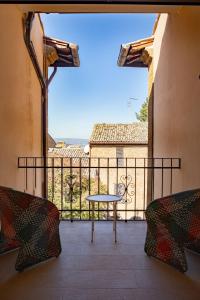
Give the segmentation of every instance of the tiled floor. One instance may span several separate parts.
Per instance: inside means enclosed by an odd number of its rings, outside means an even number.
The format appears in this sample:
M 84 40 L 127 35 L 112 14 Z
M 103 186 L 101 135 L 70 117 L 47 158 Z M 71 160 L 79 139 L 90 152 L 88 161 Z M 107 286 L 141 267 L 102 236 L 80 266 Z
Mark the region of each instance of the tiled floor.
M 122 300 L 128 299 L 135 300 L 150 299 L 165 300 L 184 300 L 188 299 L 193 300 L 200 299 L 200 256 L 192 253 L 187 252 L 187 257 L 189 265 L 189 270 L 186 274 L 182 274 L 170 267 L 152 258 L 146 256 L 143 249 L 144 245 L 146 226 L 145 222 L 140 222 L 118 223 L 118 242 L 116 245 L 113 241 L 112 223 L 108 222 L 100 222 L 95 224 L 95 242 L 91 245 L 90 238 L 91 223 L 87 222 L 61 222 L 62 253 L 59 258 L 40 264 L 21 273 L 17 273 L 14 269 L 14 265 L 16 257 L 16 252 L 10 253 L 0 256 L 0 300 L 41 300 L 80 300 L 111 300 L 109 299 Z

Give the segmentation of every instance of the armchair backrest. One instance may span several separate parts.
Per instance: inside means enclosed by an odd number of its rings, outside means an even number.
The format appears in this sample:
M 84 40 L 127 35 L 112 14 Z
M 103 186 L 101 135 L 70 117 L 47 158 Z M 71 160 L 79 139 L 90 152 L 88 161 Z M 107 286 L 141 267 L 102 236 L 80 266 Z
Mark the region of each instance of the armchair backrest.
M 59 216 L 59 213 L 54 204 L 47 200 L 42 198 L 9 188 L 0 186 L 0 215 L 2 231 L 3 235 L 7 238 L 13 240 L 19 240 L 18 233 L 24 227 L 23 223 L 27 223 L 34 218 L 34 223 L 37 218 L 35 217 L 39 211 L 40 215 L 46 215 L 48 210 L 51 213 L 57 213 Z
M 147 208 L 146 215 L 154 216 L 155 220 L 157 219 L 164 223 L 169 224 L 170 228 L 173 232 L 176 239 L 187 240 L 187 241 L 195 239 L 196 235 L 196 232 L 198 229 L 200 234 L 200 189 L 194 189 L 196 190 L 191 190 L 177 193 L 172 195 L 157 199 L 151 202 Z

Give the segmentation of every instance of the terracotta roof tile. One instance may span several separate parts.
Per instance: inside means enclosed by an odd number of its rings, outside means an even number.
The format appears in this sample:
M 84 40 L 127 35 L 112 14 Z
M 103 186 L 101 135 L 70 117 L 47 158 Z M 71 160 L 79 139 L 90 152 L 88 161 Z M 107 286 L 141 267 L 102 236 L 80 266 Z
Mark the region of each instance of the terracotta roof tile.
M 95 124 L 93 130 L 90 140 L 90 144 L 147 144 L 148 142 L 148 126 L 147 122 L 134 122 L 136 123 L 124 124 Z
M 152 36 L 150 37 L 132 42 L 133 43 L 122 44 L 121 47 L 118 59 L 118 66 L 123 67 L 148 67 L 152 60 L 152 49 L 154 38 L 154 36 Z
M 72 148 L 68 147 L 66 148 L 54 148 L 49 152 L 49 156 L 60 157 L 71 157 L 75 158 L 84 157 L 88 157 L 88 155 L 84 152 L 83 148 L 78 147 L 76 148 Z
M 79 48 L 78 45 L 64 41 L 45 36 L 44 39 L 45 53 L 50 66 L 59 67 L 79 67 L 80 63 L 78 51 Z

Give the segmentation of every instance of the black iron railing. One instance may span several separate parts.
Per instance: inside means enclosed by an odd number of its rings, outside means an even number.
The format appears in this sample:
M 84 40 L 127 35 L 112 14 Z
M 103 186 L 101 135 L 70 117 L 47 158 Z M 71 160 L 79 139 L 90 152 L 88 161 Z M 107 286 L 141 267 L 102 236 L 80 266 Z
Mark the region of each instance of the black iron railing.
M 48 176 L 48 199 L 56 204 L 61 213 L 61 218 L 69 220 L 90 220 L 92 215 L 92 210 L 89 204 L 85 199 L 88 194 L 118 194 L 123 196 L 123 200 L 118 204 L 117 211 L 117 216 L 119 220 L 144 220 L 145 217 L 144 213 L 148 203 L 154 199 L 169 194 L 173 193 L 174 178 L 181 167 L 181 162 L 180 158 L 102 158 L 80 157 L 49 157 L 45 163 L 44 158 L 38 157 L 20 157 L 18 160 L 18 167 L 24 171 L 24 190 L 32 193 L 36 193 L 39 184 L 41 184 L 42 172 L 46 167 Z M 112 204 L 98 203 L 95 207 L 95 220 L 112 220 L 113 216 L 113 209 Z

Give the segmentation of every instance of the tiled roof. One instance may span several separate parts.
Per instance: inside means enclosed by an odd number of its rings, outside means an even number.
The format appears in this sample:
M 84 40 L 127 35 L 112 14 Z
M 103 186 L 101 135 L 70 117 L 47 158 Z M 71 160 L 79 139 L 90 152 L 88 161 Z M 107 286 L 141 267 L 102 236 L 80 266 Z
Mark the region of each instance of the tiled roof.
M 61 160 L 59 159 L 63 158 L 63 165 L 70 168 L 73 167 L 81 166 L 87 168 L 82 170 L 82 175 L 88 175 L 89 171 L 88 167 L 89 165 L 89 155 L 88 155 L 84 152 L 83 148 L 77 148 L 55 148 L 49 149 L 48 156 L 50 158 L 49 162 L 52 163 L 51 159 L 53 156 L 54 161 L 54 165 L 62 166 L 61 165 Z
M 50 66 L 57 67 L 79 67 L 80 63 L 78 51 L 78 46 L 75 44 L 60 40 L 44 36 L 44 40 L 45 52 L 47 60 Z
M 48 132 L 48 148 L 52 148 L 55 147 L 56 143 L 50 134 Z
M 90 140 L 90 144 L 147 144 L 148 142 L 148 126 L 147 122 L 134 122 L 136 123 L 124 124 L 97 124 L 94 126 L 92 134 Z
M 121 47 L 118 59 L 118 66 L 123 67 L 148 67 L 152 60 L 152 49 L 154 38 L 152 35 L 151 37 L 143 39 L 130 43 L 126 44 L 122 44 Z
M 66 147 L 68 148 L 54 148 L 50 150 L 52 151 L 49 151 L 49 156 L 60 157 L 88 157 L 88 155 L 84 152 L 83 148 L 78 147 L 76 148 L 70 148 Z

